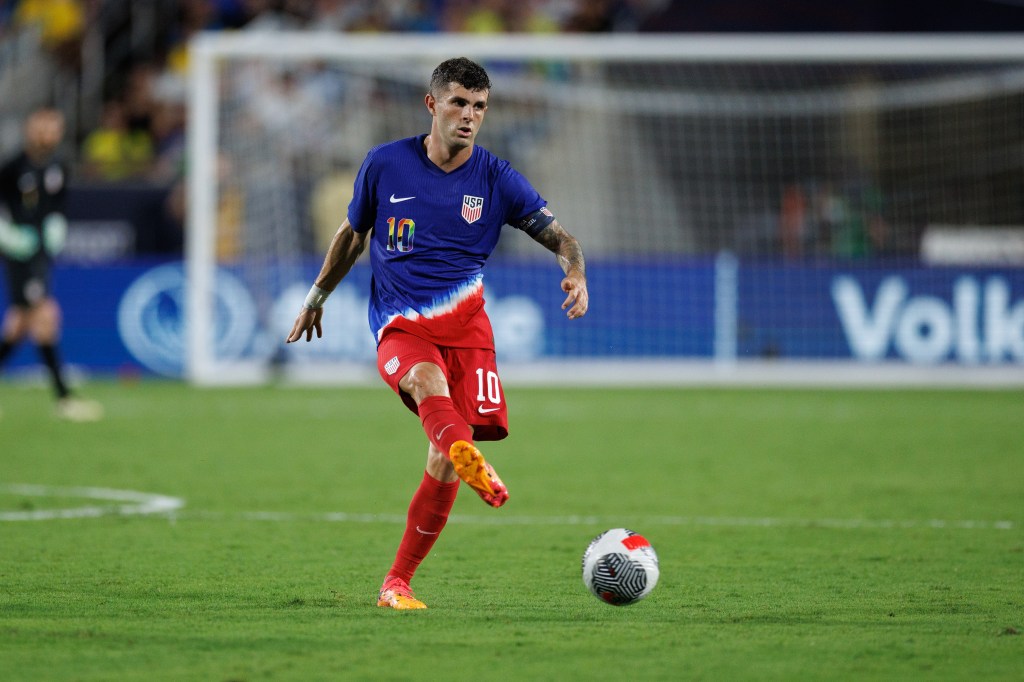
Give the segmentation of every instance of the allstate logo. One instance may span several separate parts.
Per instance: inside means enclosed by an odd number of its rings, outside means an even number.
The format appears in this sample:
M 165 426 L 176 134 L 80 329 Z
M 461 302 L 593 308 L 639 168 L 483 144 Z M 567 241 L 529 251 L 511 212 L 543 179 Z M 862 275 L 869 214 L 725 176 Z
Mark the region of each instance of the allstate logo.
M 183 377 L 186 339 L 185 300 L 185 279 L 182 265 L 177 263 L 157 267 L 145 272 L 130 285 L 122 296 L 118 309 L 118 330 L 125 347 L 142 364 L 158 374 L 178 378 Z M 255 335 L 257 318 L 255 302 L 246 287 L 239 279 L 227 272 L 218 269 L 216 276 L 215 295 L 215 354 L 221 358 L 234 359 L 242 355 L 250 346 Z

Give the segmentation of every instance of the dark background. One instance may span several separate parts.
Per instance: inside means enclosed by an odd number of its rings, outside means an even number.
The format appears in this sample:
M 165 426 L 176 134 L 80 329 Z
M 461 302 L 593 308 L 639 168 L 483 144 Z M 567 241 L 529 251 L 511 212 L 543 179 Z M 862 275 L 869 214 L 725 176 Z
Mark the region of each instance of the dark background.
M 935 2 L 917 2 L 874 0 L 858 2 L 794 0 L 753 1 L 674 0 L 668 7 L 645 21 L 640 30 L 659 32 L 970 32 L 1012 32 L 1024 30 L 1024 1 L 947 0 Z

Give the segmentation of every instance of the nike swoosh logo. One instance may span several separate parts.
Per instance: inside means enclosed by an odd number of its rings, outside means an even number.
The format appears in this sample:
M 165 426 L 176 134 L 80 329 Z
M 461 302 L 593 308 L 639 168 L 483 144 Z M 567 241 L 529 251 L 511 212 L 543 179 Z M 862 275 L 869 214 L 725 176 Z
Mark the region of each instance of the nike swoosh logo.
M 393 193 L 390 197 L 390 203 L 398 203 L 410 200 L 415 198 L 415 196 L 396 198 Z
M 438 535 L 440 531 L 434 532 L 426 531 L 422 530 L 418 525 L 416 527 L 416 531 L 421 534 L 426 535 Z
M 435 440 L 440 440 L 443 434 L 447 429 L 451 428 L 455 424 L 448 424 L 435 434 Z
M 491 413 L 497 411 L 501 409 L 500 407 L 486 408 L 482 406 L 478 406 L 478 412 L 481 414 L 486 414 Z

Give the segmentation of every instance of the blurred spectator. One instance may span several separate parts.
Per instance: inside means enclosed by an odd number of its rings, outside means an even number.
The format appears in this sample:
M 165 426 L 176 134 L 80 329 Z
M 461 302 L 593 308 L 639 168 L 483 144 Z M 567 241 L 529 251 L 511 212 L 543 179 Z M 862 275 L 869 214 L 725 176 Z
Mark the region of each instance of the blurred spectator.
M 242 242 L 244 199 L 243 192 L 235 180 L 238 172 L 230 158 L 221 152 L 217 159 L 217 170 L 218 200 L 216 222 L 218 227 L 215 248 L 218 260 L 225 261 L 237 260 L 242 251 Z M 176 238 L 178 249 L 183 245 L 187 208 L 187 184 L 183 176 L 170 189 L 165 202 L 163 219 L 164 223 L 163 227 L 171 242 Z
M 575 8 L 563 25 L 563 29 L 568 32 L 590 33 L 595 32 L 609 32 L 613 30 L 613 0 L 577 0 Z
M 639 31 L 648 18 L 663 10 L 670 4 L 668 0 L 619 0 L 614 6 L 611 13 L 613 30 L 619 32 L 632 32 Z
M 574 7 L 563 22 L 562 29 L 568 32 L 618 32 L 637 31 L 645 20 L 669 4 L 664 0 L 575 0 Z
M 348 205 L 352 198 L 357 169 L 345 167 L 336 170 L 317 182 L 311 194 L 309 211 L 313 222 L 314 247 L 326 249 L 338 228 L 339 216 L 346 215 Z
M 350 29 L 353 32 L 386 32 L 392 30 L 391 16 L 386 7 L 381 5 L 372 5 L 366 9 L 358 21 L 354 23 Z
M 315 6 L 307 0 L 244 0 L 244 6 L 250 18 L 243 28 L 248 31 L 275 31 L 298 30 L 305 28 L 309 22 L 314 16 Z
M 817 255 L 829 255 L 844 259 L 869 257 L 891 252 L 892 248 L 889 222 L 885 215 L 885 202 L 881 192 L 871 181 L 860 179 L 843 184 L 842 191 L 837 192 L 832 183 L 813 180 L 791 183 L 784 188 L 781 196 L 778 226 L 779 247 L 784 258 L 793 259 Z
M 504 0 L 482 0 L 475 3 L 468 11 L 459 30 L 470 33 L 499 33 L 506 31 L 506 25 L 504 19 Z
M 121 181 L 140 177 L 147 172 L 154 157 L 153 145 L 148 131 L 133 130 L 129 127 L 124 105 L 120 100 L 109 100 L 104 104 L 101 124 L 98 128 L 88 134 L 83 142 L 81 151 L 83 175 L 88 179 L 110 181 Z
M 155 24 L 155 36 L 142 41 L 152 49 L 128 56 L 116 72 L 105 74 L 107 98 L 101 122 L 96 129 L 76 132 L 82 176 L 103 182 L 145 177 L 160 183 L 177 183 L 183 171 L 185 106 L 189 42 L 201 31 L 236 29 L 251 31 L 317 30 L 336 32 L 381 31 L 412 32 L 458 31 L 481 33 L 552 33 L 560 30 L 601 31 L 635 27 L 639 18 L 664 5 L 664 0 L 366 0 L 166 0 L 173 21 Z M 265 134 L 273 135 L 290 163 L 302 156 L 302 149 L 324 133 L 319 115 L 323 106 L 336 107 L 350 85 L 326 64 L 272 76 L 252 93 L 253 119 Z M 0 0 L 13 25 L 37 25 L 47 46 L 77 60 L 82 52 L 82 38 L 94 9 L 106 6 L 108 0 Z M 288 118 L 298 129 L 284 134 Z M 550 71 L 551 64 L 529 66 Z M 131 30 L 152 28 L 132 25 Z
M 784 257 L 788 259 L 800 258 L 803 254 L 803 243 L 807 230 L 807 200 L 802 186 L 795 182 L 786 186 L 782 192 L 779 222 L 779 237 L 781 250 Z
M 329 131 L 327 127 L 330 118 L 327 114 L 321 91 L 305 87 L 305 72 L 291 68 L 265 69 L 249 95 L 252 114 L 263 130 L 275 138 L 292 156 L 305 154 L 309 149 L 319 147 Z
M 833 254 L 843 258 L 859 258 L 882 254 L 890 251 L 890 226 L 885 214 L 885 202 L 881 190 L 868 180 L 860 180 L 849 184 L 846 188 L 845 193 L 848 210 L 833 239 Z
M 401 12 L 393 22 L 393 28 L 398 31 L 417 32 L 435 32 L 440 30 L 441 7 L 443 3 L 438 0 L 409 0 L 404 6 Z
M 472 33 L 550 33 L 559 31 L 559 24 L 547 9 L 550 2 L 545 3 L 540 0 L 485 0 L 481 2 L 470 2 L 466 0 L 457 0 L 446 4 L 445 30 Z
M 42 46 L 52 53 L 63 66 L 77 66 L 80 58 L 80 51 L 86 23 L 86 9 L 83 3 L 78 0 L 21 0 L 14 11 L 13 22 L 17 28 L 39 27 Z
M 236 29 L 241 27 L 246 22 L 246 13 L 244 0 L 211 0 L 215 19 L 212 27 L 220 29 Z
M 313 12 L 314 16 L 309 26 L 310 30 L 343 32 L 352 30 L 362 21 L 366 11 L 363 3 L 353 0 L 313 0 Z
M 369 2 L 365 0 L 314 0 L 307 27 L 314 30 L 346 32 L 378 32 L 387 31 L 410 32 L 430 32 L 439 30 L 443 3 L 439 0 L 393 0 L 381 2 Z
M 154 96 L 155 84 L 160 72 L 152 63 L 144 62 L 132 66 L 127 76 L 123 90 L 122 98 L 125 118 L 128 128 L 134 132 L 150 132 L 155 106 Z
M 530 33 L 539 34 L 555 33 L 559 31 L 560 26 L 551 13 L 545 10 L 544 5 L 540 0 L 505 0 L 505 14 L 506 30 L 515 33 Z
M 0 38 L 6 35 L 13 22 L 13 18 L 16 7 L 15 7 L 14 3 L 4 0 L 0 0 Z
M 185 107 L 182 101 L 171 99 L 159 100 L 154 111 L 151 130 L 154 149 L 154 160 L 149 176 L 151 180 L 163 185 L 168 185 L 181 178 L 185 171 Z
M 846 200 L 836 192 L 832 182 L 811 182 L 808 189 L 809 199 L 809 216 L 807 228 L 806 245 L 809 254 L 821 256 L 826 256 L 832 253 L 833 245 L 833 240 L 838 229 L 846 220 L 847 213 Z
M 170 45 L 165 59 L 166 70 L 184 80 L 187 76 L 188 68 L 188 43 L 200 31 L 213 30 L 223 25 L 218 8 L 222 3 L 214 0 L 181 0 L 179 7 L 177 24 L 170 29 Z M 231 10 L 232 21 L 245 22 L 244 6 L 240 2 Z

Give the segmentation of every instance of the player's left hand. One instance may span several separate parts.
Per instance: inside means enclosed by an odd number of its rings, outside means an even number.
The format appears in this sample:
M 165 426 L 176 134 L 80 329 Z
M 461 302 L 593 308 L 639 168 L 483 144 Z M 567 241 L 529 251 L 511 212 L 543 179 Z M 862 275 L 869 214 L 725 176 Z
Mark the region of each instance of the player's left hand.
M 586 280 L 585 276 L 575 273 L 571 273 L 564 278 L 561 283 L 561 289 L 568 294 L 561 307 L 562 311 L 568 308 L 567 317 L 570 319 L 576 319 L 585 315 L 589 307 L 589 297 Z

